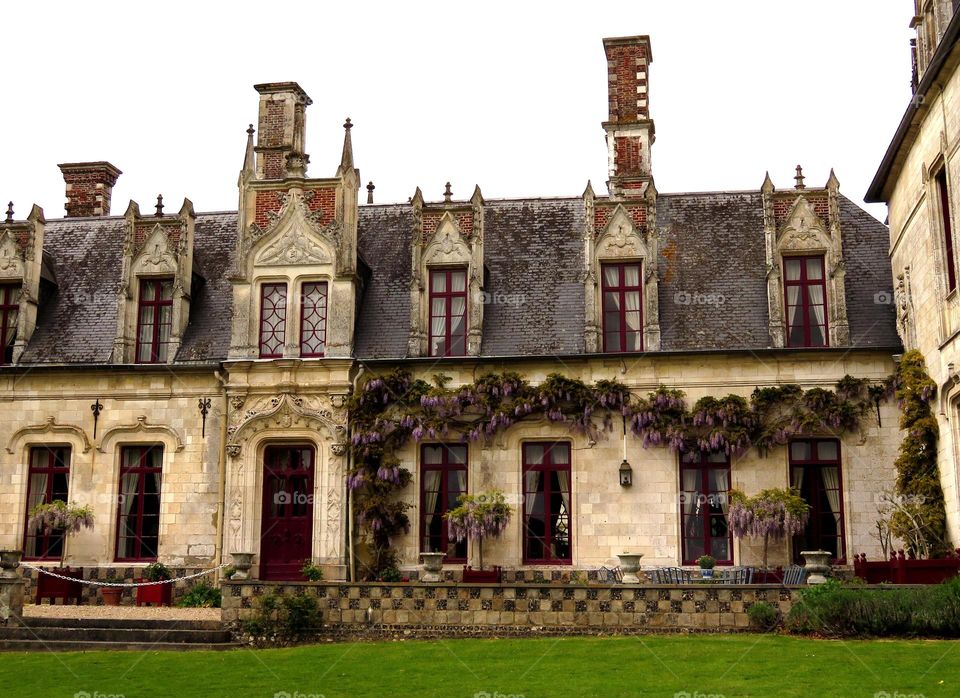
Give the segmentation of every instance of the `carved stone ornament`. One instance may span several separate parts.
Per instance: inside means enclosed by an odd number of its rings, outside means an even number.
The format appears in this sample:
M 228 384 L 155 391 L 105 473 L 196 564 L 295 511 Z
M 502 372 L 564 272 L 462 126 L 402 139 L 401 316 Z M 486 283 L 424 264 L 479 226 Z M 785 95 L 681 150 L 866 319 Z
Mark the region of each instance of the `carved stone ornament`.
M 227 445 L 227 451 L 231 458 L 237 458 L 242 452 L 244 443 L 254 434 L 269 429 L 288 429 L 298 426 L 317 430 L 326 434 L 328 440 L 335 441 L 339 426 L 332 412 L 325 409 L 308 406 L 302 396 L 285 393 L 272 397 L 253 406 L 237 418 L 237 423 L 228 428 L 228 437 L 231 441 Z
M 333 263 L 342 238 L 342 227 L 336 220 L 324 227 L 320 222 L 324 214 L 320 211 L 310 211 L 304 194 L 292 189 L 288 195 L 279 197 L 283 203 L 279 212 L 270 218 L 268 225 L 261 231 L 252 231 L 251 236 L 255 241 L 253 248 L 257 250 L 254 264 L 261 266 L 282 266 Z
M 330 451 L 333 456 L 339 457 L 345 455 L 347 448 L 346 444 L 342 443 L 334 443 L 330 445 Z
M 69 434 L 77 437 L 83 445 L 82 452 L 86 453 L 93 447 L 85 431 L 80 427 L 67 424 L 58 424 L 54 416 L 49 416 L 45 422 L 40 424 L 22 427 L 14 433 L 10 439 L 6 448 L 7 453 L 14 454 L 16 450 L 15 445 L 21 438 L 29 434 Z
M 461 264 L 465 265 L 469 263 L 471 256 L 470 250 L 463 237 L 451 214 L 447 211 L 441 219 L 433 239 L 424 252 L 424 260 L 426 265 L 444 265 Z
M 23 274 L 23 260 L 16 239 L 10 231 L 5 231 L 0 236 L 0 278 L 20 278 Z
M 176 273 L 178 265 L 175 251 L 170 249 L 170 240 L 163 226 L 156 224 L 151 232 L 134 264 L 134 269 L 149 273 Z
M 174 450 L 177 452 L 183 450 L 184 446 L 182 439 L 177 431 L 171 427 L 164 425 L 160 425 L 148 424 L 146 416 L 138 416 L 137 422 L 131 425 L 118 425 L 106 430 L 97 445 L 97 450 L 104 453 L 104 444 L 115 434 L 137 434 L 141 433 L 156 434 L 162 434 L 171 438 L 174 444 Z

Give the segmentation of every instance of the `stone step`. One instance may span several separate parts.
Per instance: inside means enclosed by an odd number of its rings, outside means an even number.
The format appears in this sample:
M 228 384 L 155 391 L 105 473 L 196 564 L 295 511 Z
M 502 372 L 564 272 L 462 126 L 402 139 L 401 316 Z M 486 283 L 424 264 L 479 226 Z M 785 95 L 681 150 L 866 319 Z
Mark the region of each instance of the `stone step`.
M 24 626 L 34 628 L 48 627 L 69 628 L 95 628 L 164 630 L 169 629 L 196 630 L 207 630 L 212 631 L 223 630 L 223 624 L 218 620 L 184 620 L 150 619 L 87 618 L 51 617 L 36 617 L 26 616 L 21 619 Z
M 215 644 L 231 642 L 230 632 L 221 629 L 145 628 L 86 627 L 29 626 L 0 628 L 0 640 L 34 640 L 64 642 L 104 642 L 143 643 L 159 642 L 164 643 L 206 644 Z
M 0 639 L 0 651 L 53 652 L 82 651 L 174 651 L 197 650 L 220 651 L 240 648 L 241 644 L 229 642 L 215 643 L 141 642 L 74 641 L 66 640 L 8 640 Z

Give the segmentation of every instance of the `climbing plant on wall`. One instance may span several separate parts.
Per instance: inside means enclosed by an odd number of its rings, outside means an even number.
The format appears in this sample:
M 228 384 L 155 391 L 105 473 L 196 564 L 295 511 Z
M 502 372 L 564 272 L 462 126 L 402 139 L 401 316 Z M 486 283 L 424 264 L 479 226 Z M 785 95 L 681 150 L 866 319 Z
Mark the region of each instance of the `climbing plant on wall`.
M 615 380 L 598 380 L 593 385 L 555 373 L 535 387 L 516 372 L 486 373 L 469 384 L 448 389 L 446 376 L 434 375 L 432 385 L 400 369 L 387 374 L 370 376 L 358 384 L 349 404 L 354 460 L 347 484 L 355 494 L 355 511 L 373 542 L 373 575 L 397 562 L 388 546 L 391 538 L 410 529 L 405 505 L 395 495 L 410 482 L 412 475 L 396 458 L 396 451 L 410 441 L 435 440 L 486 441 L 521 421 L 541 418 L 597 441 L 613 427 L 615 416 L 622 416 L 645 447 L 665 446 L 677 451 L 704 450 L 739 455 L 754 447 L 763 451 L 786 443 L 792 436 L 816 433 L 838 433 L 860 430 L 863 418 L 873 410 L 896 389 L 895 376 L 878 384 L 846 375 L 832 390 L 817 388 L 805 390 L 794 384 L 758 388 L 749 396 L 702 397 L 690 408 L 682 391 L 662 386 L 644 397 L 633 396 L 625 385 Z
M 938 556 L 950 550 L 946 538 L 946 516 L 944 498 L 937 463 L 938 426 L 932 407 L 937 391 L 937 386 L 927 373 L 923 356 L 914 349 L 904 354 L 898 366 L 896 395 L 901 412 L 900 427 L 905 432 L 895 464 L 897 472 L 895 487 L 896 506 L 889 523 L 890 532 L 905 542 L 909 552 L 920 557 Z

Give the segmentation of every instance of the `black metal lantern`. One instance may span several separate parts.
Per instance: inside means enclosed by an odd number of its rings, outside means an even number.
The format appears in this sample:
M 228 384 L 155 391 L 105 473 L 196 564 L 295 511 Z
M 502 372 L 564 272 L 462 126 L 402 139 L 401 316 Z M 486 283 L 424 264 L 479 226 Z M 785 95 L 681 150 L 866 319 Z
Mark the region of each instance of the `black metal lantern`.
M 628 461 L 625 458 L 620 465 L 619 470 L 619 482 L 621 487 L 630 487 L 632 484 L 632 469 Z

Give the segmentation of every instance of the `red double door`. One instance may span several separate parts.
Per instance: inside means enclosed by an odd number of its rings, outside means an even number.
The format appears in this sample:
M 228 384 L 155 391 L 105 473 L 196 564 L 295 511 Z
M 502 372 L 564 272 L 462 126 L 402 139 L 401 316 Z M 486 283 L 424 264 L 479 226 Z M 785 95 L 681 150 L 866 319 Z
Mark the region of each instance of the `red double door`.
M 303 579 L 301 571 L 305 560 L 311 559 L 315 461 L 313 448 L 308 446 L 270 446 L 265 450 L 264 463 L 263 509 L 261 532 L 260 561 L 260 577 L 267 580 L 296 580 Z

